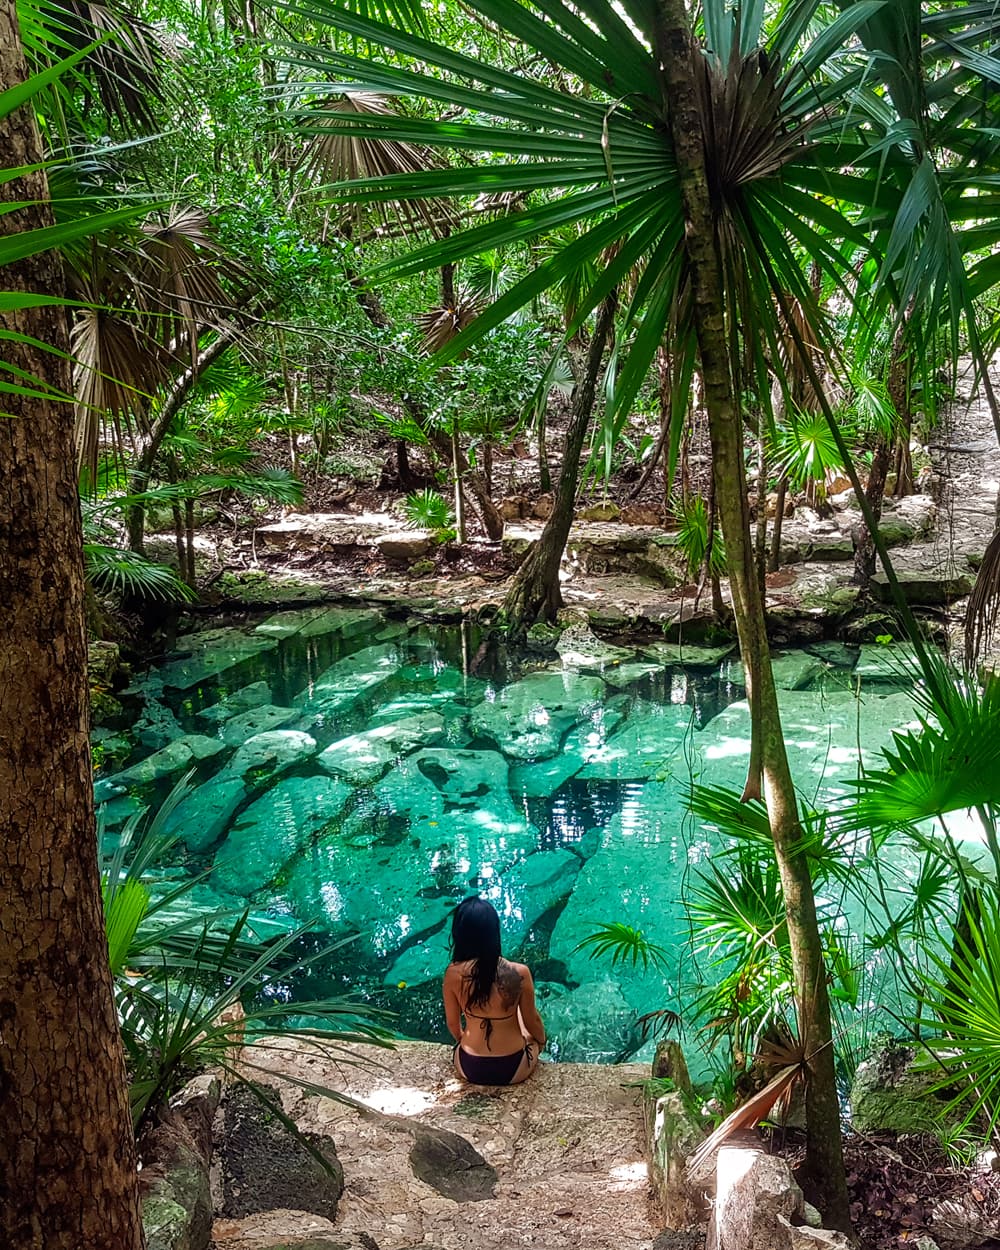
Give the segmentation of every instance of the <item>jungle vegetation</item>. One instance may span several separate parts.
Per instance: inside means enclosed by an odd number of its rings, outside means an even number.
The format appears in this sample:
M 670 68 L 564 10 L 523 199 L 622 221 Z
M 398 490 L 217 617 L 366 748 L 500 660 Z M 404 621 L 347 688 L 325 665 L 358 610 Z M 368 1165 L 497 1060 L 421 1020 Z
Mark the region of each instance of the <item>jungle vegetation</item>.
M 560 608 L 558 569 L 582 479 L 599 481 L 630 456 L 641 472 L 662 474 L 664 499 L 684 517 L 703 576 L 728 575 L 751 703 L 754 754 L 742 796 L 692 796 L 722 827 L 764 830 L 785 920 L 772 971 L 794 987 L 783 1060 L 807 1079 L 808 1163 L 831 1224 L 848 1226 L 830 1009 L 832 946 L 815 909 L 816 817 L 801 810 L 785 756 L 765 629 L 761 584 L 769 553 L 752 531 L 747 461 L 757 461 L 757 514 L 769 488 L 822 490 L 832 470 L 847 474 L 866 515 L 856 575 L 870 578 L 877 553 L 893 581 L 877 526 L 890 468 L 895 492 L 912 490 L 911 429 L 936 420 L 937 390 L 969 355 L 1000 435 L 1000 411 L 984 366 L 996 343 L 1000 65 L 992 4 L 856 0 L 686 5 L 680 0 L 474 0 L 425 6 L 413 0 L 299 0 L 283 5 L 147 0 L 136 14 L 112 4 L 4 0 L 0 10 L 0 255 L 4 420 L 0 425 L 0 610 L 5 628 L 0 677 L 8 726 L 0 753 L 1 980 L 20 987 L 3 1038 L 20 1056 L 12 1088 L 26 1119 L 0 1131 L 0 1155 L 12 1194 L 0 1224 L 12 1245 L 138 1247 L 132 1132 L 119 1031 L 137 1008 L 116 992 L 106 958 L 86 730 L 85 584 L 129 598 L 195 596 L 194 538 L 200 501 L 247 497 L 295 504 L 304 472 L 330 473 L 345 435 L 377 428 L 390 444 L 411 517 L 437 531 L 501 536 L 493 452 L 529 437 L 548 486 L 551 396 L 569 392 L 569 421 L 549 519 L 504 603 L 504 626 L 516 636 Z M 928 718 L 859 794 L 854 827 L 868 831 L 973 807 L 995 860 L 995 688 L 943 667 L 910 621 L 923 672 Z M 997 1061 L 965 1007 L 981 979 L 997 990 L 996 877 L 964 882 L 952 964 L 937 969 L 938 1012 L 980 1102 L 996 1124 Z M 100 1125 L 101 1150 L 62 1145 L 71 1161 L 62 1190 L 42 1195 L 19 1142 L 53 1133 L 53 1107 L 74 1105 L 80 1141 Z M 178 547 L 172 572 L 144 557 L 149 514 L 164 516 Z M 684 470 L 689 446 L 707 424 L 713 471 L 701 489 Z M 990 619 L 1000 545 L 993 543 L 980 579 L 980 622 Z M 56 1069 L 39 1009 L 75 1050 Z M 658 432 L 640 451 L 629 439 L 637 412 Z M 144 1027 L 169 1031 L 149 989 Z M 438 490 L 417 479 L 413 458 L 431 467 Z M 969 875 L 954 846 L 939 853 Z

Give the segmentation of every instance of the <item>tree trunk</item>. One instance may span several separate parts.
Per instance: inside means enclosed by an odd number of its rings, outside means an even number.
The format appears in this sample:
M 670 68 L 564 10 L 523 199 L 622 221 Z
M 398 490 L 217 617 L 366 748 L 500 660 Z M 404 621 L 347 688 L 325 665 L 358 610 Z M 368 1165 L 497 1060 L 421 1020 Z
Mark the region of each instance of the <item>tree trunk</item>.
M 559 580 L 559 568 L 573 518 L 579 472 L 579 462 L 593 410 L 605 346 L 612 330 L 617 303 L 616 297 L 611 296 L 600 307 L 594 336 L 590 346 L 585 375 L 577 389 L 552 511 L 538 540 L 530 550 L 516 573 L 501 610 L 501 618 L 512 637 L 522 636 L 532 624 L 541 619 L 554 620 L 562 602 Z
M 140 1250 L 143 1242 L 125 1068 L 112 994 L 99 881 L 88 732 L 88 695 L 81 529 L 71 405 L 8 394 L 0 427 L 0 747 L 0 1181 L 0 1245 L 25 1250 Z M 12 341 L 4 344 L 4 360 L 63 393 L 70 393 L 69 338 L 64 310 L 39 308 L 3 314 L 0 325 L 54 347 L 60 356 Z M 0 198 L 27 206 L 0 216 L 0 235 L 52 225 L 45 174 L 37 172 L 3 183 Z M 0 126 L 0 169 L 36 165 L 45 159 L 32 112 L 22 108 Z M 62 295 L 66 289 L 59 258 L 49 252 L 8 265 L 0 278 L 2 288 Z M 26 79 L 14 3 L 0 0 L 0 91 Z
M 198 352 L 196 360 L 173 381 L 149 430 L 142 441 L 140 454 L 129 476 L 128 495 L 140 494 L 148 488 L 153 466 L 160 447 L 174 419 L 193 388 L 210 366 L 215 363 L 236 340 L 238 328 L 234 326 L 222 330 L 208 346 Z M 129 550 L 142 554 L 144 549 L 145 506 L 136 503 L 126 510 L 126 526 Z
M 865 494 L 876 522 L 880 519 L 889 464 L 889 449 L 885 439 L 879 436 L 874 451 Z M 867 591 L 876 563 L 876 552 L 873 537 L 866 523 L 862 520 L 856 529 L 854 582 Z
M 782 475 L 777 485 L 775 516 L 772 528 L 768 561 L 768 572 L 775 572 L 780 568 L 782 531 L 788 484 L 788 479 L 786 475 Z
M 451 437 L 442 431 L 429 429 L 415 407 L 408 404 L 407 409 L 424 428 L 429 442 L 444 463 L 455 463 L 460 481 L 471 493 L 487 534 L 492 541 L 498 541 L 503 536 L 503 520 L 493 500 L 482 475 L 470 465 L 461 447 L 453 448 Z
M 765 626 L 764 606 L 758 586 L 750 537 L 740 409 L 726 349 L 728 339 L 713 215 L 708 187 L 695 58 L 701 58 L 693 43 L 684 0 L 657 0 L 657 39 L 686 222 L 685 245 L 691 273 L 695 319 L 710 428 L 717 497 L 727 551 L 731 589 L 751 710 L 751 763 L 744 797 L 756 797 L 763 787 L 783 890 L 792 957 L 799 1036 L 807 1078 L 807 1136 L 805 1168 L 829 1224 L 847 1230 L 850 1222 L 834 1065 L 831 1019 L 821 939 L 795 792 L 784 746 Z

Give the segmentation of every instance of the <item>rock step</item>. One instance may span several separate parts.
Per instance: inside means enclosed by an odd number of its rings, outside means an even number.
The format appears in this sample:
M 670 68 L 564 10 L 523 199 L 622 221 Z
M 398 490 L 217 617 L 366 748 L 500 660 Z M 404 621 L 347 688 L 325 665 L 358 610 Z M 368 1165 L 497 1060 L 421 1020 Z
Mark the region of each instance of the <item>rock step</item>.
M 304 1132 L 333 1137 L 346 1182 L 334 1223 L 304 1212 L 276 1211 L 242 1220 L 217 1220 L 213 1232 L 215 1250 L 372 1250 L 402 1250 L 418 1246 L 431 1250 L 466 1250 L 471 1246 L 505 1250 L 531 1244 L 550 1250 L 651 1250 L 662 1225 L 652 1204 L 644 1151 L 640 1081 L 649 1077 L 648 1064 L 608 1065 L 545 1063 L 521 1086 L 496 1089 L 466 1085 L 454 1075 L 449 1046 L 402 1041 L 393 1052 L 362 1044 L 338 1048 L 338 1062 L 285 1042 L 263 1060 L 273 1072 L 307 1084 L 332 1087 L 363 1104 L 363 1111 L 306 1093 L 301 1085 L 281 1084 L 284 1109 Z

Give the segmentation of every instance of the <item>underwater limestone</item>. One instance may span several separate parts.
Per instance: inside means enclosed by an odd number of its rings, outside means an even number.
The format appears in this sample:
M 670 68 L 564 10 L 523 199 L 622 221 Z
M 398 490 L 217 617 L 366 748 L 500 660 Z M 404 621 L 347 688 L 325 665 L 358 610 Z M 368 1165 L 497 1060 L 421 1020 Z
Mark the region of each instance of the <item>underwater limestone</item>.
M 662 665 L 652 661 L 625 662 L 614 668 L 607 669 L 602 673 L 602 677 L 609 686 L 619 690 L 625 690 L 653 674 L 662 671 Z
M 296 635 L 307 638 L 334 635 L 350 638 L 373 633 L 383 621 L 381 614 L 373 609 L 318 606 L 294 611 L 282 611 L 269 618 L 256 627 L 255 633 L 271 638 L 282 639 Z
M 326 670 L 295 697 L 293 704 L 302 710 L 303 715 L 300 724 L 306 728 L 319 723 L 328 722 L 354 707 L 363 696 L 373 694 L 395 676 L 401 664 L 400 651 L 392 645 L 382 644 L 364 648 L 339 661 Z
M 870 683 L 886 682 L 899 684 L 912 680 L 920 672 L 915 650 L 911 643 L 871 644 L 866 643 L 861 645 L 858 659 L 854 669 L 854 676 Z
M 314 755 L 318 748 L 315 739 L 300 730 L 277 729 L 255 735 L 238 748 L 224 771 L 233 776 L 248 779 L 248 773 L 255 784 L 262 784 L 265 779 L 271 778 L 293 767 Z
M 352 793 L 351 788 L 338 780 L 324 776 L 286 779 L 280 782 L 253 803 L 234 822 L 225 841 L 216 854 L 213 869 L 213 881 L 221 889 L 243 898 L 249 898 L 276 878 L 281 869 L 316 838 L 319 833 L 342 813 Z
M 661 642 L 652 644 L 641 649 L 643 655 L 665 666 L 674 666 L 698 670 L 708 670 L 717 668 L 719 664 L 736 650 L 737 643 L 733 642 L 717 646 L 706 646 Z
M 549 1040 L 549 1050 L 559 1062 L 582 1063 L 616 1063 L 628 1059 L 640 1043 L 640 1032 L 636 1022 L 636 1012 L 624 996 L 616 981 L 609 977 L 599 980 L 591 980 L 575 989 L 570 989 L 557 983 L 545 982 L 537 985 L 536 998 Z
M 493 741 L 508 758 L 520 760 L 540 759 L 555 755 L 569 730 L 598 707 L 607 689 L 600 678 L 566 671 L 561 673 L 533 672 L 497 692 L 494 699 L 486 700 L 473 709 L 470 722 L 474 732 Z
M 679 785 L 649 781 L 626 794 L 621 808 L 602 831 L 599 847 L 583 865 L 569 900 L 557 920 L 549 945 L 550 956 L 565 963 L 570 978 L 583 984 L 593 981 L 600 972 L 600 962 L 591 959 L 590 948 L 579 945 L 603 924 L 617 922 L 640 929 L 647 939 L 666 950 L 667 967 L 618 965 L 613 972 L 629 1005 L 639 1013 L 674 1004 L 669 987 L 677 984 L 689 928 L 679 898 L 690 864 L 709 852 L 704 844 L 696 842 L 689 852 L 687 837 L 696 835 L 685 810 Z M 610 971 L 609 958 L 604 965 Z
M 151 783 L 184 771 L 200 761 L 211 758 L 227 749 L 225 744 L 216 739 L 198 735 L 186 735 L 177 739 L 123 771 L 101 780 L 97 798 L 98 802 L 125 789 L 130 789 Z
M 272 703 L 271 689 L 265 681 L 258 681 L 225 694 L 218 702 L 197 712 L 199 718 L 215 723 L 222 722 L 242 713 Z
M 434 713 L 424 713 L 403 718 L 342 739 L 332 744 L 319 755 L 316 762 L 324 771 L 341 776 L 357 785 L 378 780 L 398 756 L 421 746 L 434 744 L 445 735 L 445 723 L 443 717 Z
M 622 720 L 622 712 L 604 707 L 596 708 L 589 716 L 568 734 L 558 755 L 543 760 L 511 766 L 510 783 L 513 793 L 533 797 L 547 797 L 556 793 L 565 782 L 580 772 L 583 767 L 602 752 L 615 728 Z
M 771 657 L 772 670 L 776 687 L 780 690 L 800 690 L 808 688 L 824 677 L 827 671 L 826 665 L 817 657 L 806 652 L 774 652 Z M 729 667 L 728 676 L 730 681 L 736 684 L 744 684 L 743 664 L 735 660 Z
M 686 704 L 660 704 L 638 699 L 630 709 L 627 717 L 600 748 L 591 753 L 578 775 L 583 780 L 645 780 L 668 768 L 694 732 L 692 708 Z
M 260 734 L 278 729 L 299 718 L 300 714 L 298 709 L 266 704 L 238 714 L 225 722 L 220 731 L 221 739 L 230 746 L 237 746 Z
M 500 918 L 503 950 L 508 957 L 518 958 L 520 948 L 532 928 L 546 912 L 569 894 L 583 862 L 576 854 L 560 849 L 532 853 L 491 879 L 477 892 L 493 904 Z M 440 978 L 450 958 L 450 924 L 407 947 L 394 962 L 383 979 L 386 986 L 416 985 Z
M 240 776 L 224 771 L 195 789 L 181 800 L 165 820 L 165 832 L 171 835 L 177 834 L 192 853 L 199 854 L 211 848 L 226 831 L 234 814 L 251 792 Z
M 211 678 L 216 676 L 261 653 L 278 647 L 277 639 L 246 633 L 236 628 L 220 628 L 187 635 L 180 639 L 177 645 L 191 652 L 189 656 L 172 661 L 160 669 L 158 675 L 165 688 L 188 690 Z
M 877 762 L 876 752 L 890 744 L 892 731 L 916 725 L 912 697 L 900 691 L 879 692 L 877 685 L 874 690 L 863 690 L 859 698 L 847 690 L 779 691 L 779 705 L 784 739 L 795 786 L 822 805 L 842 801 L 850 782 L 857 776 L 859 743 L 866 766 Z M 704 783 L 742 788 L 749 756 L 750 721 L 747 701 L 739 701 L 724 709 L 705 726 L 698 738 Z

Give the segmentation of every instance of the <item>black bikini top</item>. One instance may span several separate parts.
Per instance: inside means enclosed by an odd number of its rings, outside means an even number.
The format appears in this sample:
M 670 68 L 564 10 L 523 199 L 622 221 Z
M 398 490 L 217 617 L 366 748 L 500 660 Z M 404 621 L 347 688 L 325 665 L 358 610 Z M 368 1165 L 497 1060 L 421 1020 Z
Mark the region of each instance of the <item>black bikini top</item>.
M 481 1026 L 484 1034 L 484 1039 L 489 1050 L 489 1044 L 492 1033 L 493 1022 L 501 1020 L 516 1019 L 517 1012 L 498 1017 L 477 1015 L 466 1009 L 462 1012 L 467 1018 L 476 1019 L 482 1022 Z

